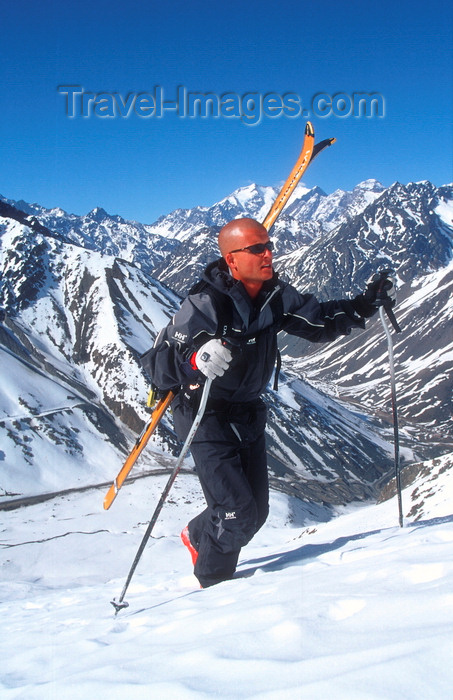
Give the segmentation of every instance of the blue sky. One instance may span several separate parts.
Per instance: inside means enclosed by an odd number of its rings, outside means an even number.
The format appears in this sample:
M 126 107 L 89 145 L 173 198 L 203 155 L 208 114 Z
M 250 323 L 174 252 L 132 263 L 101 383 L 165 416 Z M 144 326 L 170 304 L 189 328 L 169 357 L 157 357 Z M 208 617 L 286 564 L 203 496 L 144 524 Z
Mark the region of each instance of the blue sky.
M 452 182 L 452 82 L 452 11 L 449 2 L 409 0 L 299 2 L 295 0 L 237 2 L 110 0 L 68 2 L 61 0 L 16 0 L 2 6 L 0 125 L 0 193 L 7 198 L 35 202 L 82 215 L 99 205 L 111 213 L 147 223 L 174 209 L 213 204 L 236 188 L 254 182 L 272 186 L 285 180 L 300 149 L 306 116 L 263 116 L 256 125 L 248 125 L 238 116 L 183 117 L 166 110 L 161 118 L 140 116 L 132 109 L 128 117 L 95 115 L 93 102 L 88 116 L 68 117 L 62 86 L 74 85 L 95 95 L 120 93 L 123 99 L 162 88 L 166 99 L 175 101 L 179 85 L 189 92 L 211 93 L 220 99 L 226 93 L 234 93 L 240 101 L 246 93 L 281 96 L 293 93 L 310 113 L 318 140 L 334 136 L 338 142 L 318 159 L 303 179 L 307 186 L 318 185 L 329 193 L 338 188 L 351 189 L 363 179 L 376 178 L 385 184 L 429 179 L 437 185 Z M 384 116 L 319 116 L 312 113 L 312 98 L 318 94 L 351 96 L 356 93 L 379 93 L 384 99 Z

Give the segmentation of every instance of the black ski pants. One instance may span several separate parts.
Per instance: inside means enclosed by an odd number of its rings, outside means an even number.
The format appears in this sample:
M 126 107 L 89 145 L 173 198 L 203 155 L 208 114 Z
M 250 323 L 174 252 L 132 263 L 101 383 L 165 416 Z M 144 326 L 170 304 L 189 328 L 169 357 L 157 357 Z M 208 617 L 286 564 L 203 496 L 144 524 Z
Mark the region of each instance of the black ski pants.
M 202 587 L 207 587 L 231 578 L 235 572 L 240 551 L 252 538 L 265 522 L 269 511 L 269 490 L 265 442 L 266 406 L 261 400 L 244 404 L 217 403 L 208 400 L 208 405 L 191 447 L 197 473 L 205 496 L 207 507 L 189 523 L 189 537 L 198 554 L 194 572 Z M 196 409 L 184 402 L 183 396 L 177 395 L 173 407 L 174 424 L 179 438 L 185 440 L 195 417 Z

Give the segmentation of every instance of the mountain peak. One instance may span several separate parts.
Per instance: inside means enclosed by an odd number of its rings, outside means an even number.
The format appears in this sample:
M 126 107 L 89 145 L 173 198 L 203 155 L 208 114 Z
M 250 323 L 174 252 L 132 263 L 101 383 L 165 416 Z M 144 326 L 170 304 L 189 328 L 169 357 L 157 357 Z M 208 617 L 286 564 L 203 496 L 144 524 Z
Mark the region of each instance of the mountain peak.
M 243 203 L 258 197 L 262 199 L 266 199 L 270 195 L 274 194 L 274 188 L 270 186 L 263 186 L 256 183 L 250 183 L 249 185 L 245 185 L 234 190 L 231 194 L 224 198 L 221 202 L 225 201 L 231 198 L 235 198 L 238 202 Z
M 357 191 L 364 190 L 375 192 L 380 192 L 384 191 L 385 187 L 377 180 L 373 178 L 369 178 L 361 182 L 354 187 L 353 191 Z
M 87 215 L 87 217 L 94 220 L 99 221 L 101 221 L 107 218 L 111 218 L 109 214 L 101 207 L 97 207 L 90 211 Z

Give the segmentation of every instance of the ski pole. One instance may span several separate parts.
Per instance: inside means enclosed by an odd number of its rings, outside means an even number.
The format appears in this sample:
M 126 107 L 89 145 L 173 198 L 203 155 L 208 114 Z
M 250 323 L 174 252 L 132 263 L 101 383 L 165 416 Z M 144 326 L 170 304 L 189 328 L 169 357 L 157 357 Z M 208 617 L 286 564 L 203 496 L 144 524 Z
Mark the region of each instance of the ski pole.
M 183 461 L 187 453 L 204 414 L 212 380 L 208 378 L 205 383 L 202 394 L 199 407 L 193 423 L 184 444 L 180 454 L 161 496 L 149 523 L 135 557 L 118 601 L 118 603 L 114 598 L 111 603 L 115 609 L 115 615 L 123 608 L 128 607 L 128 603 L 124 599 L 128 587 L 156 522 L 173 484 L 180 470 Z
M 384 315 L 384 309 L 388 313 L 398 333 L 400 330 L 398 324 L 393 322 L 392 316 L 390 316 L 389 311 L 393 312 L 390 307 L 386 308 L 384 304 L 379 307 L 380 318 L 387 338 L 390 370 L 392 404 L 394 435 L 394 457 L 396 484 L 397 489 L 399 516 L 399 526 L 403 528 L 403 515 L 401 485 L 399 445 L 399 436 L 396 391 L 395 370 L 394 365 L 393 344 L 390 331 Z

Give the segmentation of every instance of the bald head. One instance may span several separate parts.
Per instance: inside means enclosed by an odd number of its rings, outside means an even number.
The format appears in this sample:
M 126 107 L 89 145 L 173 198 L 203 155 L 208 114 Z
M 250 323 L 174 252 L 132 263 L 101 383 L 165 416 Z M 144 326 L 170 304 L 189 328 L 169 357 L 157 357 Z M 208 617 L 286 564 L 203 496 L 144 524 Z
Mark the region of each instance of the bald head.
M 267 229 L 255 220 L 250 218 L 243 218 L 231 221 L 220 230 L 218 241 L 220 250 L 233 278 L 241 282 L 250 296 L 254 298 L 258 295 L 265 281 L 272 279 L 273 275 L 272 260 L 272 248 Z
M 248 244 L 249 235 L 258 234 L 263 235 L 263 232 L 267 236 L 267 231 L 260 223 L 253 219 L 249 218 L 234 219 L 224 226 L 219 233 L 218 239 L 218 243 L 221 254 L 224 258 L 230 251 L 243 247 Z

